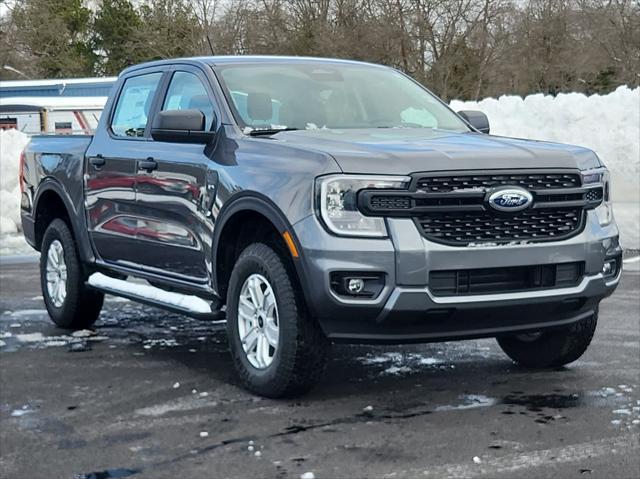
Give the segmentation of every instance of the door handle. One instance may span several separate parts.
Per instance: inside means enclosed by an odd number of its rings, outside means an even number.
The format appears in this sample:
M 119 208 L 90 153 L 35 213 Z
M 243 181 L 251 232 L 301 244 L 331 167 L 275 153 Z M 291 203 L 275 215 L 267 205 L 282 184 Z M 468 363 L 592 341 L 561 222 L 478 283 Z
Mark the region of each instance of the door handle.
M 90 164 L 96 168 L 97 169 L 101 168 L 107 162 L 101 154 L 99 154 L 95 156 L 97 157 L 91 157 L 89 160 Z
M 148 172 L 155 170 L 158 166 L 157 162 L 151 157 L 150 157 L 145 160 L 142 160 L 138 161 L 138 170 L 145 170 Z

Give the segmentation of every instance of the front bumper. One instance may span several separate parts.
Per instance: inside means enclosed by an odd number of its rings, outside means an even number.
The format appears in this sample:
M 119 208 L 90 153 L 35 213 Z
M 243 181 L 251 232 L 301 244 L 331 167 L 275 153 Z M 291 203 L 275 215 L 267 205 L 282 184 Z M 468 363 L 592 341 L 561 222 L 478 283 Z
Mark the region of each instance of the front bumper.
M 302 248 L 301 258 L 307 277 L 306 297 L 309 308 L 318 319 L 327 336 L 335 340 L 363 342 L 418 342 L 485 337 L 565 326 L 595 313 L 601 300 L 614 292 L 619 282 L 621 271 L 613 278 L 604 278 L 601 273 L 605 259 L 621 257 L 616 224 L 601 228 L 594 213 L 589 211 L 585 229 L 578 235 L 565 241 L 480 247 L 456 247 L 433 243 L 423 238 L 410 219 L 388 219 L 389 239 L 367 239 L 338 237 L 329 234 L 313 215 L 293 226 Z M 491 268 L 562 263 L 566 262 L 585 262 L 584 276 L 579 284 L 564 288 L 517 292 L 448 296 L 436 296 L 430 291 L 428 281 L 430 270 Z M 346 298 L 333 292 L 330 283 L 330 274 L 337 271 L 385 273 L 385 286 L 376 298 Z

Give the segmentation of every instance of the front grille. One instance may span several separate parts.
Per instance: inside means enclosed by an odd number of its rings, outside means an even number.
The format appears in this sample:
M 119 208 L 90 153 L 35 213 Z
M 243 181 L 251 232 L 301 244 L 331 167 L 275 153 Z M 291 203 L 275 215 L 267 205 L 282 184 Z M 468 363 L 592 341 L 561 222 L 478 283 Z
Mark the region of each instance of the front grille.
M 581 179 L 578 174 L 568 173 L 533 173 L 523 174 L 514 173 L 510 174 L 482 174 L 435 176 L 428 176 L 420 177 L 417 181 L 417 189 L 429 192 L 448 192 L 462 189 L 491 188 L 498 186 L 519 186 L 530 190 L 549 189 L 575 188 L 581 186 Z
M 586 221 L 586 210 L 595 208 L 602 203 L 606 195 L 601 185 L 583 185 L 580 173 L 576 170 L 510 170 L 466 171 L 439 173 L 414 173 L 407 191 L 365 189 L 357 194 L 358 209 L 368 216 L 403 218 L 413 218 L 423 236 L 432 241 L 454 246 L 466 246 L 473 243 L 494 243 L 555 241 L 566 239 L 581 232 Z M 522 187 L 532 195 L 533 203 L 522 211 L 498 211 L 488 201 L 492 193 L 508 187 Z
M 584 276 L 584 262 L 578 262 L 568 263 L 494 268 L 432 271 L 429 276 L 429 288 L 434 296 L 468 295 L 493 293 L 516 292 L 569 287 L 577 285 Z
M 592 202 L 599 201 L 603 199 L 603 189 L 601 188 L 595 188 L 587 192 L 585 196 L 586 200 Z
M 570 236 L 582 227 L 583 217 L 583 212 L 581 208 L 550 208 L 548 209 L 527 210 L 513 215 L 499 215 L 485 211 L 444 212 L 432 213 L 415 219 L 423 233 L 428 239 L 438 242 L 455 245 L 467 245 L 473 243 L 524 241 L 560 240 Z
M 380 210 L 401 209 L 407 209 L 411 208 L 411 199 L 406 196 L 375 196 L 371 198 L 370 205 L 372 209 Z

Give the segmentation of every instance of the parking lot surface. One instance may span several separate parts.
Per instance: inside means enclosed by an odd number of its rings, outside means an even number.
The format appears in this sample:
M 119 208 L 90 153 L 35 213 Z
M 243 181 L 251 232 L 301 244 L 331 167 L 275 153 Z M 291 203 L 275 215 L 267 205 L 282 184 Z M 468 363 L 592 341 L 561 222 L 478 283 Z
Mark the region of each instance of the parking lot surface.
M 602 303 L 598 329 L 592 346 L 579 361 L 557 371 L 528 371 L 514 365 L 491 339 L 410 346 L 360 346 L 336 345 L 322 384 L 304 397 L 294 400 L 271 400 L 255 397 L 238 387 L 227 348 L 224 325 L 196 321 L 110 296 L 93 332 L 70 333 L 52 326 L 43 307 L 36 262 L 4 261 L 0 264 L 0 477 L 7 478 L 298 478 L 302 477 L 329 478 L 510 478 L 569 477 L 636 478 L 640 476 L 640 262 L 630 263 L 614 296 Z

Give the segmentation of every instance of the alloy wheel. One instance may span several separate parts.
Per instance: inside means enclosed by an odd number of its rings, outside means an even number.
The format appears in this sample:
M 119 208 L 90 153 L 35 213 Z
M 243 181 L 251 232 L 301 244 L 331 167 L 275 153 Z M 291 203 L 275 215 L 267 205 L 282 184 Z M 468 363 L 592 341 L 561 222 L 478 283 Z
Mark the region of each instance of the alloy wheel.
M 279 330 L 278 311 L 276 299 L 273 289 L 267 279 L 259 274 L 251 274 L 245 281 L 241 289 L 238 307 L 238 332 L 245 355 L 250 364 L 257 369 L 266 369 L 273 361 L 278 347 L 279 337 Z
M 60 241 L 56 239 L 49 246 L 47 253 L 46 271 L 47 291 L 49 297 L 55 307 L 59 308 L 63 305 L 67 292 L 67 268 L 64 256 L 64 250 Z

